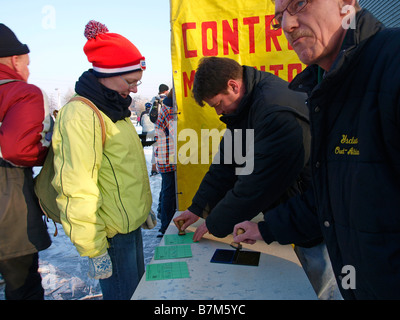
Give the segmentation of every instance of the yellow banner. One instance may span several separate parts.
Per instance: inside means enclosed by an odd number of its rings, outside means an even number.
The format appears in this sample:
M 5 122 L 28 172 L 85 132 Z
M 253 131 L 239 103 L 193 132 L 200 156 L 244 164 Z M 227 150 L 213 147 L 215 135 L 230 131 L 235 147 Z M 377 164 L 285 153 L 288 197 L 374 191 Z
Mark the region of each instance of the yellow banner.
M 186 210 L 199 186 L 202 179 L 208 169 L 217 150 L 218 143 L 212 143 L 210 129 L 224 130 L 225 126 L 219 119 L 214 110 L 210 106 L 201 107 L 196 104 L 191 93 L 195 74 L 199 60 L 203 57 L 212 56 L 227 57 L 235 60 L 244 65 L 252 66 L 260 70 L 270 72 L 290 82 L 305 67 L 291 48 L 281 30 L 275 31 L 269 26 L 274 14 L 274 4 L 269 0 L 262 1 L 256 0 L 170 0 L 171 24 L 171 48 L 173 75 L 177 108 L 177 176 L 178 210 Z

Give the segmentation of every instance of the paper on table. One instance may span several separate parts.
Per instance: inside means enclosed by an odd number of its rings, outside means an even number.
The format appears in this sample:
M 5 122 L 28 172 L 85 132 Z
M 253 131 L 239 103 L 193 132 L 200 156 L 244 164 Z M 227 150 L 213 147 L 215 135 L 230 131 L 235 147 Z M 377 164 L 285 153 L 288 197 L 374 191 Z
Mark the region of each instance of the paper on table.
M 191 232 L 184 235 L 172 234 L 168 234 L 164 236 L 165 245 L 171 245 L 184 244 L 188 244 L 193 243 L 193 232 Z
M 187 258 L 193 257 L 192 256 L 191 245 L 173 245 L 171 246 L 160 246 L 155 248 L 154 260 L 172 259 Z
M 186 278 L 190 278 L 188 267 L 186 262 L 172 262 L 170 263 L 152 264 L 148 264 L 146 270 L 146 281 L 162 280 L 171 279 Z

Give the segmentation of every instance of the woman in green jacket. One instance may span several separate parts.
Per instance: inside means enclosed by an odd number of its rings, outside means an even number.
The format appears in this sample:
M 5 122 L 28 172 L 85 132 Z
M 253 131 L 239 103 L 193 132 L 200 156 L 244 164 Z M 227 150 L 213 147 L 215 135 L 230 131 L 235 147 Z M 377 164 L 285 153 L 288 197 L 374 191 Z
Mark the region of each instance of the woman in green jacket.
M 130 299 L 144 272 L 143 246 L 140 228 L 148 216 L 152 201 L 145 160 L 140 140 L 129 118 L 130 114 L 129 106 L 132 100 L 129 94 L 137 91 L 145 65 L 145 59 L 130 41 L 118 34 L 110 33 L 104 25 L 91 20 L 86 26 L 85 35 L 88 40 L 83 50 L 94 68 L 83 73 L 75 85 L 76 93 L 92 101 L 100 111 L 104 120 L 106 137 L 104 147 L 102 143 L 102 130 L 99 119 L 91 108 L 79 101 L 74 101 L 67 104 L 58 113 L 53 136 L 55 177 L 52 183 L 58 192 L 57 202 L 60 210 L 63 228 L 81 255 L 89 257 L 89 276 L 100 280 L 104 299 Z

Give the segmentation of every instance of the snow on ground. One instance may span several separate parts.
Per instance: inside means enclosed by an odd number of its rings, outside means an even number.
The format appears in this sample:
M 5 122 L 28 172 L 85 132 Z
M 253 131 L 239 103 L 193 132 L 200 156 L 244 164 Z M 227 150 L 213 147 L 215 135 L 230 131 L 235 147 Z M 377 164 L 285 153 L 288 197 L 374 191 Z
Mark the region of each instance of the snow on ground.
M 90 279 L 87 274 L 88 268 L 88 261 L 86 257 L 80 257 L 74 246 L 64 232 L 61 225 L 57 225 L 58 233 L 56 237 L 53 236 L 55 228 L 52 221 L 48 222 L 49 234 L 51 235 L 53 243 L 49 248 L 39 253 L 39 268 L 42 278 L 42 284 L 45 291 L 45 300 L 69 300 L 102 299 L 101 289 L 98 280 Z M 161 224 L 158 219 L 157 226 L 151 230 L 142 230 L 144 250 L 145 264 L 150 262 L 154 253 L 154 249 L 159 243 L 162 238 L 157 238 L 159 228 Z M 158 174 L 149 178 L 153 199 L 152 210 L 157 213 L 159 194 L 161 187 L 161 175 Z M 152 147 L 146 147 L 144 150 L 149 175 L 151 171 L 151 163 Z M 0 287 L 0 300 L 5 300 L 4 289 L 4 283 Z M 141 126 L 135 127 L 140 134 Z

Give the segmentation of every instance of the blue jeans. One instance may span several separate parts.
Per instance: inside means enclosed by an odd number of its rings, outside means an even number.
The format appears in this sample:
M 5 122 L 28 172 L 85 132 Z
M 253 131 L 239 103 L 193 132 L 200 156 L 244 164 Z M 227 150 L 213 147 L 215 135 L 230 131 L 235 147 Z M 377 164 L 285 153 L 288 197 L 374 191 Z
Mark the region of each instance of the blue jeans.
M 162 178 L 162 182 L 160 196 L 160 209 L 161 223 L 160 232 L 164 233 L 168 227 L 169 224 L 175 213 L 176 207 L 176 201 L 175 178 L 175 172 L 173 171 L 171 172 L 161 173 Z
M 112 238 L 108 239 L 109 243 L 108 252 L 111 258 L 113 269 L 113 275 L 109 278 L 99 280 L 103 295 L 103 300 L 130 300 L 144 273 L 144 262 L 143 245 L 141 227 L 136 230 L 127 234 L 118 234 Z

